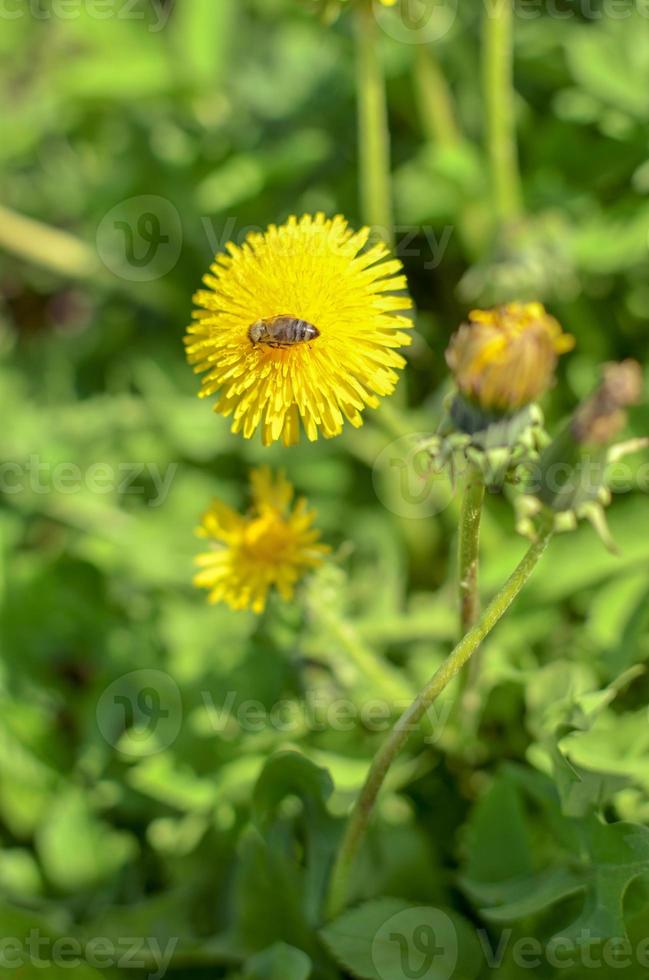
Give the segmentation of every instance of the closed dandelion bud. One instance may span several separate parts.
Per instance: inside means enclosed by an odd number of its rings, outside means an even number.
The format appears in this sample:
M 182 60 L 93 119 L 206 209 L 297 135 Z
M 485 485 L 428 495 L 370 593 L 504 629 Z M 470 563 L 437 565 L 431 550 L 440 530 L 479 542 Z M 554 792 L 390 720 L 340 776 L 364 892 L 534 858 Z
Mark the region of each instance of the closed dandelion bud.
M 612 461 L 649 444 L 649 440 L 641 439 L 611 447 L 612 441 L 625 425 L 627 420 L 626 408 L 640 402 L 643 389 L 643 380 L 640 365 L 631 359 L 619 363 L 611 363 L 604 367 L 602 380 L 595 392 L 580 405 L 569 422 L 541 454 L 533 483 L 522 505 L 523 521 L 544 508 L 554 512 L 558 530 L 573 528 L 581 516 L 590 519 L 607 545 L 614 550 L 606 525 L 603 508 L 611 499 L 607 483 L 607 468 Z
M 445 356 L 458 388 L 447 405 L 447 415 L 430 450 L 438 466 L 444 466 L 458 449 L 480 469 L 488 485 L 496 489 L 508 480 L 519 481 L 518 467 L 537 458 L 539 448 L 548 441 L 543 428 L 543 417 L 536 400 L 553 384 L 558 355 L 573 348 L 574 341 L 546 311 L 540 302 L 505 304 L 490 310 L 474 310 L 451 339 Z
M 512 303 L 489 310 L 475 310 L 470 313 L 468 323 L 463 324 L 452 338 L 446 353 L 446 358 L 460 393 L 470 404 L 491 415 L 511 415 L 539 399 L 553 383 L 558 356 L 574 347 L 574 339 L 563 331 L 558 321 L 548 314 L 540 302 L 527 303 Z

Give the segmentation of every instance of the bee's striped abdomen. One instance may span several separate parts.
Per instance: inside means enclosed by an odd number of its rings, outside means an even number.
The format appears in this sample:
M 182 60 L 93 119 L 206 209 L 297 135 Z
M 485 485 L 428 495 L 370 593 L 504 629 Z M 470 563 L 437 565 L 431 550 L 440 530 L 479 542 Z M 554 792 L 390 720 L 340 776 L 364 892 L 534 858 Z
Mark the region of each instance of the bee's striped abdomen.
M 313 340 L 318 337 L 320 333 L 317 327 L 305 320 L 288 315 L 279 315 L 274 317 L 258 320 L 249 328 L 248 335 L 253 344 L 260 343 L 275 347 L 291 346 L 296 344 Z

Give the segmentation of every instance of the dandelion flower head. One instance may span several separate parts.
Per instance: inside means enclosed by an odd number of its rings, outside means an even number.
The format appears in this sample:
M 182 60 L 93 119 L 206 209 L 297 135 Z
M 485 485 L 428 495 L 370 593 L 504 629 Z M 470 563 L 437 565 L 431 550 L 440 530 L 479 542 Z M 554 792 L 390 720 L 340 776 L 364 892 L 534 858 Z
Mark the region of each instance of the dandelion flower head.
M 233 419 L 232 430 L 250 439 L 259 427 L 265 446 L 281 438 L 286 446 L 297 443 L 301 424 L 309 440 L 339 435 L 346 419 L 354 426 L 361 426 L 363 409 L 379 407 L 380 398 L 392 394 L 405 361 L 397 349 L 410 343 L 411 320 L 402 313 L 411 306 L 401 265 L 382 243 L 369 245 L 370 229 L 351 230 L 342 215 L 327 219 L 323 214 L 292 217 L 282 226 L 271 225 L 264 233 L 250 233 L 241 247 L 231 243 L 216 258 L 195 297 L 194 321 L 186 337 L 187 357 L 197 373 L 202 373 L 201 397 L 218 395 L 214 410 Z M 254 341 L 250 336 L 251 326 L 282 317 L 315 327 L 316 338 L 281 345 Z
M 291 600 L 297 581 L 308 571 L 321 563 L 329 548 L 319 541 L 319 532 L 312 527 L 315 515 L 303 497 L 293 503 L 294 489 L 281 473 L 274 476 L 268 467 L 262 467 L 250 473 L 252 507 L 247 514 L 239 514 L 220 500 L 214 500 L 204 515 L 197 533 L 210 543 L 211 549 L 197 556 L 196 562 L 200 569 L 194 579 L 194 585 L 209 590 L 209 602 L 225 602 L 234 610 L 250 608 L 258 614 L 264 610 L 269 592 L 275 587 L 284 600 Z

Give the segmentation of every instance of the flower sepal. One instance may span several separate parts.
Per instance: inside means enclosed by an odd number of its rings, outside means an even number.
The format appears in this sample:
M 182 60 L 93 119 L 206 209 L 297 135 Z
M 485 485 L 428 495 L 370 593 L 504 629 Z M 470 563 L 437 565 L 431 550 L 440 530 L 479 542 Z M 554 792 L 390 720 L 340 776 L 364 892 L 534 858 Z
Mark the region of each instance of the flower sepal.
M 518 483 L 522 479 L 521 468 L 530 467 L 549 440 L 544 428 L 544 415 L 537 404 L 531 404 L 510 415 L 497 414 L 483 409 L 459 393 L 454 393 L 447 401 L 445 414 L 437 433 L 424 447 L 430 454 L 436 471 L 448 467 L 452 477 L 463 459 L 479 469 L 487 486 L 492 490 L 499 489 L 506 483 Z

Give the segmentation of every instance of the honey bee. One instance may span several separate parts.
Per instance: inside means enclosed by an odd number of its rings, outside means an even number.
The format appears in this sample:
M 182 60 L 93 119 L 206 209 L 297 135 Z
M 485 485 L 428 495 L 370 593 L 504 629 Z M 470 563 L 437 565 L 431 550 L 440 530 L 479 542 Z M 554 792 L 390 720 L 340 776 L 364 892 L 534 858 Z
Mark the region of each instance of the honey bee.
M 285 314 L 258 320 L 249 327 L 248 336 L 253 345 L 259 343 L 275 348 L 282 348 L 313 340 L 320 335 L 319 329 L 307 321 Z

